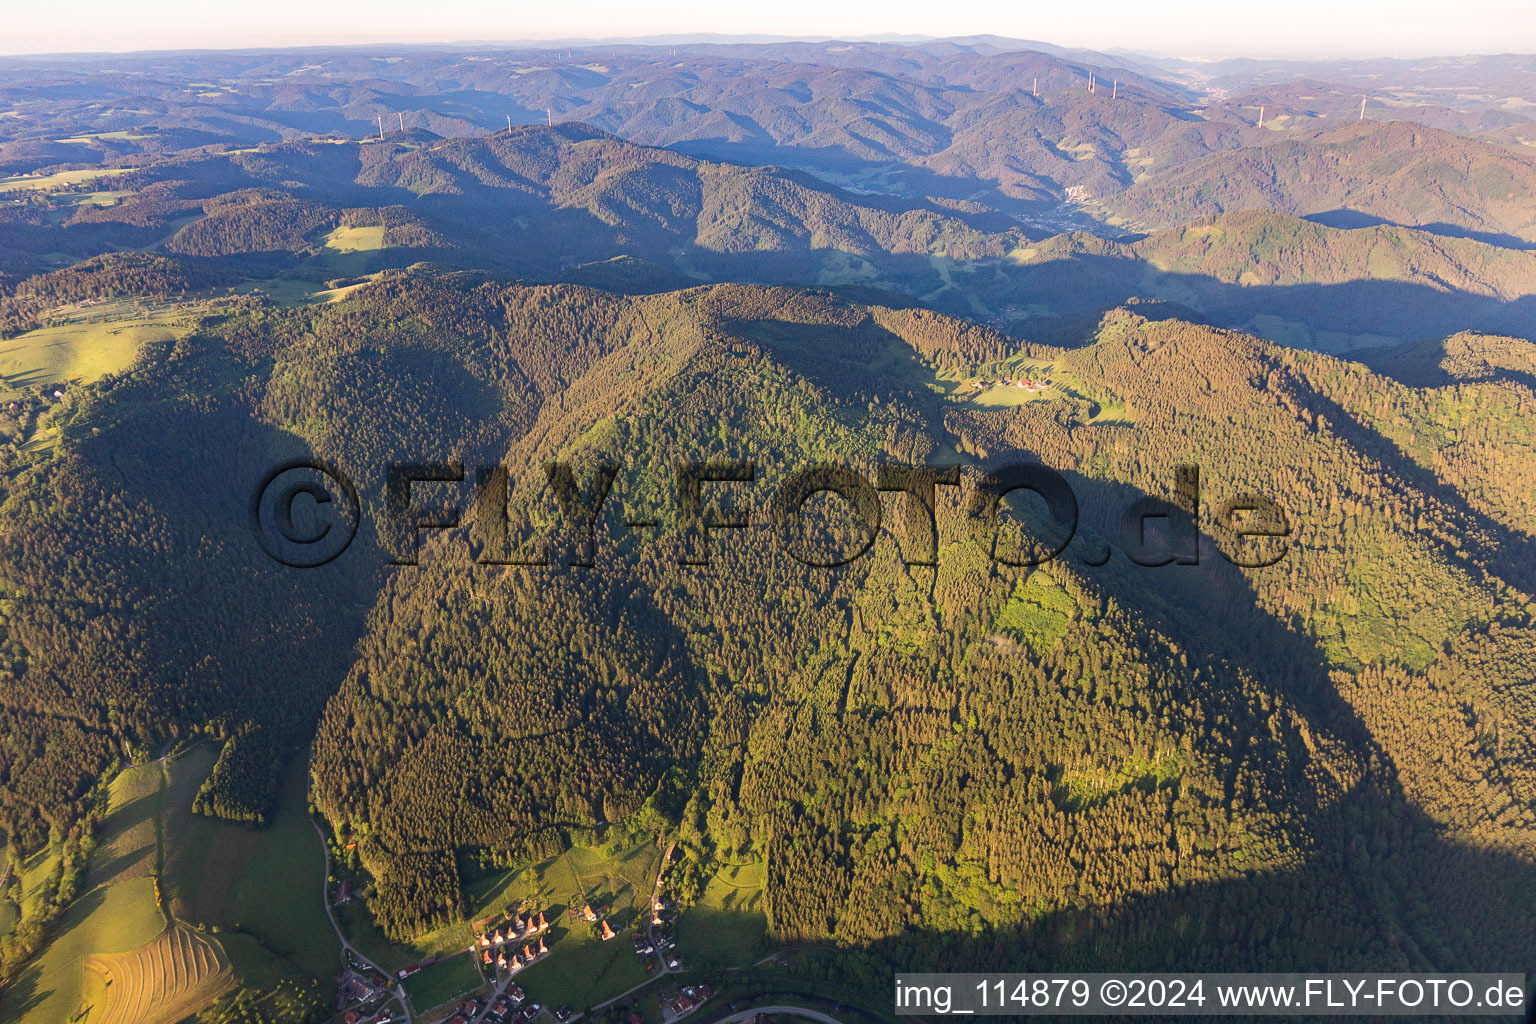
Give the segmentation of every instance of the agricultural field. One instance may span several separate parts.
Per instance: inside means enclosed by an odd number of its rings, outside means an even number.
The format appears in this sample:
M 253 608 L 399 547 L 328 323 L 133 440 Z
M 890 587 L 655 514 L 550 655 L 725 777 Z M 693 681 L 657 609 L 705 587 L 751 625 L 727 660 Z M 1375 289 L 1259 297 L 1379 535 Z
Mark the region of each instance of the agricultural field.
M 168 928 L 155 939 L 130 953 L 88 957 L 86 967 L 97 976 L 91 984 L 99 984 L 108 996 L 104 1011 L 90 1013 L 89 1024 L 173 1024 L 216 998 L 235 984 L 229 961 L 218 943 L 179 923 Z
M 46 175 L 25 175 L 0 178 L 0 193 L 56 190 L 77 185 L 94 179 L 129 173 L 132 168 L 93 168 L 91 169 L 63 170 Z
M 986 408 L 1010 408 L 1033 402 L 1059 400 L 1065 396 L 1058 384 L 1062 370 L 1053 362 L 1016 356 L 996 365 L 938 372 L 935 378 L 936 387 L 950 400 L 968 405 Z M 1022 380 L 1051 382 L 1051 386 L 1029 390 L 1014 384 Z
M 278 305 L 287 306 L 303 305 L 314 300 L 314 296 L 321 290 L 320 286 L 312 282 L 285 278 L 246 281 L 235 288 L 236 294 L 256 294 L 265 295 Z
M 181 330 L 168 321 L 132 321 L 80 322 L 41 328 L 0 342 L 0 377 L 5 382 L 0 392 L 13 392 L 29 385 L 69 381 L 91 382 L 108 373 L 119 372 L 129 367 L 144 343 L 174 340 Z
M 328 233 L 322 240 L 326 249 L 340 253 L 350 253 L 375 251 L 384 248 L 384 226 L 358 227 L 341 226 Z
M 108 810 L 89 864 L 87 889 L 157 873 L 160 840 L 159 823 L 166 774 L 161 763 L 157 762 L 131 766 L 118 773 L 109 785 Z
M 191 799 L 211 770 L 215 755 L 208 747 L 195 747 L 171 766 L 167 803 L 167 831 L 176 837 L 166 859 L 165 888 L 170 907 L 178 918 L 227 931 L 248 933 L 272 951 L 319 978 L 327 978 L 338 963 L 339 946 L 320 901 L 324 868 L 322 849 L 306 812 L 307 757 L 296 756 L 286 770 L 283 790 L 273 822 L 264 829 L 252 829 L 191 813 Z
M 52 940 L 18 978 L 0 1010 L 0 1024 L 140 1024 L 175 1024 L 234 986 L 238 978 L 262 990 L 275 986 L 299 969 L 327 981 L 338 961 L 339 947 L 319 902 L 324 860 L 306 810 L 307 759 L 299 758 L 289 767 L 276 821 L 266 829 L 248 829 L 191 813 L 192 799 L 214 764 L 215 752 L 200 744 L 171 759 L 128 767 L 114 778 L 108 790 L 108 809 L 87 869 L 86 893 L 64 913 Z M 23 903 L 34 902 L 57 861 L 57 852 L 44 848 L 22 865 Z M 118 993 L 132 993 L 132 1002 L 120 1003 Z
M 53 938 L 40 955 L 18 974 L 0 1008 L 0 1022 L 7 1024 L 55 1024 L 82 1019 L 83 1012 L 98 1013 L 105 1010 L 104 990 L 92 986 L 93 1004 L 85 1004 L 87 961 L 91 957 L 131 952 L 150 942 L 165 929 L 165 921 L 156 902 L 154 878 L 144 876 L 90 890 L 73 904 L 59 920 Z
M 418 1012 L 425 1011 L 483 987 L 484 980 L 469 956 L 461 954 L 444 960 L 425 969 L 407 979 L 404 984 L 413 1008 Z
M 747 966 L 762 956 L 769 950 L 767 918 L 763 906 L 763 892 L 766 879 L 766 864 L 760 859 L 738 864 L 724 865 L 708 883 L 696 903 L 682 913 L 676 926 L 677 950 L 690 966 L 702 968 Z

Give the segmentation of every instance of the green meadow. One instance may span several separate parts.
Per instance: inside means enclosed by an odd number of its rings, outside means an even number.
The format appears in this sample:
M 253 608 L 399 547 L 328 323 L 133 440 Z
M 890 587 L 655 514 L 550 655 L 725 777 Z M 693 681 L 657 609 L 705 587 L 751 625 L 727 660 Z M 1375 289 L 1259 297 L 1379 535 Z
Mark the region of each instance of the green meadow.
M 705 969 L 746 966 L 763 956 L 770 948 L 767 917 L 762 905 L 767 866 L 761 859 L 755 859 L 744 863 L 723 865 L 709 881 L 695 904 L 687 908 L 679 918 L 676 930 L 677 950 L 689 966 Z
M 7 391 L 13 392 L 28 385 L 67 381 L 90 382 L 106 374 L 120 372 L 130 366 L 143 344 L 173 340 L 181 330 L 167 321 L 112 322 L 80 322 L 38 329 L 0 342 L 0 375 Z

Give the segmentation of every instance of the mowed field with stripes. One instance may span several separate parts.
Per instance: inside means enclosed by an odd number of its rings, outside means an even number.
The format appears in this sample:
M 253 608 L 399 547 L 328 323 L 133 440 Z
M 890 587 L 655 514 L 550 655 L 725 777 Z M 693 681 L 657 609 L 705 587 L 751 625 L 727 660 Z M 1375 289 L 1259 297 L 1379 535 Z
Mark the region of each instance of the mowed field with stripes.
M 89 957 L 86 962 L 87 969 L 95 973 L 108 994 L 104 1012 L 91 1014 L 91 1024 L 173 1024 L 198 1010 L 234 985 L 234 976 L 221 945 L 181 923 L 169 927 L 155 939 L 131 953 Z

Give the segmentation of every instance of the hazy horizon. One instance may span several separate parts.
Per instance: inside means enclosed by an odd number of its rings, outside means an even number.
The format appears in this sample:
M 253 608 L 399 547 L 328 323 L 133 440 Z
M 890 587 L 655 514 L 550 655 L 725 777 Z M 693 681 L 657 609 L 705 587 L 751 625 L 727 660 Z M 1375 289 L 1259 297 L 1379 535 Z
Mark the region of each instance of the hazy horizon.
M 366 5 L 356 2 L 320 7 L 282 0 L 259 7 L 216 11 L 184 0 L 163 0 L 146 8 L 83 0 L 72 7 L 69 27 L 61 26 L 55 12 L 32 6 L 13 11 L 10 30 L 0 41 L 0 56 L 31 56 L 195 50 L 256 50 L 346 46 L 546 46 L 701 41 L 910 41 L 987 35 L 1078 48 L 1189 58 L 1251 57 L 1272 59 L 1416 57 L 1536 52 L 1536 22 L 1517 0 L 1468 0 L 1448 26 L 1427 3 L 1300 1 L 1287 6 L 1283 17 L 1233 17 L 1231 6 L 1206 0 L 1142 4 L 1126 0 L 1104 0 L 1087 20 L 1074 8 L 1056 7 L 1024 12 L 974 2 L 933 6 L 905 0 L 877 7 L 859 4 L 830 8 L 795 0 L 765 8 L 727 10 L 690 1 L 642 10 L 610 0 L 586 0 L 578 5 L 511 12 L 480 0 L 453 0 L 427 10 L 395 0 Z

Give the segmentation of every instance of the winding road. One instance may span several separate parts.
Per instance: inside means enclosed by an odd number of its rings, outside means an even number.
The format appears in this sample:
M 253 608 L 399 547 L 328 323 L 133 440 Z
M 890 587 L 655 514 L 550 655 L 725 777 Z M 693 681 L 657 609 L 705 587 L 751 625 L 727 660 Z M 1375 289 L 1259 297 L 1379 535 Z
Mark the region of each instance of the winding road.
M 325 868 L 322 878 L 322 903 L 329 921 L 342 946 L 358 964 L 362 965 L 373 971 L 388 977 L 390 973 L 382 971 L 348 941 L 340 928 L 333 911 L 329 895 L 330 862 L 329 847 L 323 831 L 317 822 L 311 817 L 311 822 L 321 843 Z M 402 1008 L 405 1024 L 413 1024 L 413 1017 L 410 1003 L 403 986 L 397 981 L 395 988 L 395 996 Z

